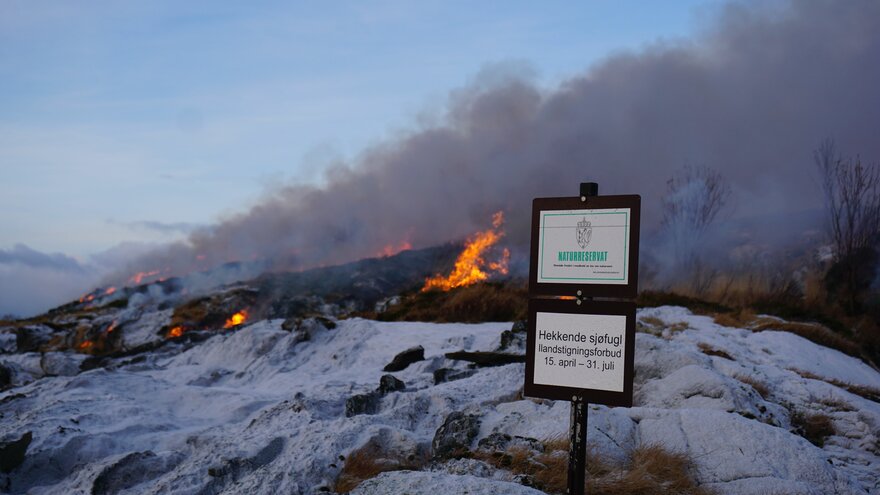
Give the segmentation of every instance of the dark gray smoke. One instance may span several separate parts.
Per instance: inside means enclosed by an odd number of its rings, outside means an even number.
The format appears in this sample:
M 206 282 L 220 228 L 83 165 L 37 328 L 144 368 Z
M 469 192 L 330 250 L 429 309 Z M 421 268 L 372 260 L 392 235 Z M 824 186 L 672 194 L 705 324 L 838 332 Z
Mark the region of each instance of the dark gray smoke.
M 532 197 L 575 196 L 579 181 L 599 181 L 602 194 L 639 193 L 643 198 L 643 233 L 657 226 L 666 179 L 684 164 L 699 164 L 721 171 L 733 188 L 732 202 L 739 217 L 783 216 L 822 206 L 811 152 L 823 138 L 834 137 L 842 150 L 873 160 L 880 156 L 880 29 L 880 1 L 801 0 L 785 4 L 733 3 L 724 8 L 706 29 L 690 40 L 657 44 L 633 53 L 612 56 L 552 90 L 544 91 L 516 75 L 491 73 L 453 94 L 443 124 L 417 130 L 364 152 L 354 163 L 342 164 L 330 173 L 326 188 L 291 185 L 273 193 L 251 210 L 193 234 L 187 242 L 140 260 L 134 269 L 166 269 L 175 273 L 234 260 L 270 260 L 275 268 L 296 269 L 362 258 L 407 240 L 415 249 L 458 239 L 489 225 L 492 213 L 501 209 L 507 214 L 507 238 L 513 247 L 527 245 Z

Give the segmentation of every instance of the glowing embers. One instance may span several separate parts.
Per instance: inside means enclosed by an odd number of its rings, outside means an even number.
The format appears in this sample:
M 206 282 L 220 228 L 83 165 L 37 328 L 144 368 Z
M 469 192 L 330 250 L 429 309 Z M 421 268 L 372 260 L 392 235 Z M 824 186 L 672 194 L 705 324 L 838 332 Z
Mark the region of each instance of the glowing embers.
M 139 272 L 130 277 L 128 281 L 129 284 L 139 285 L 145 281 L 149 281 L 155 277 L 154 282 L 161 282 L 165 280 L 167 275 L 172 271 L 167 267 L 162 270 L 152 270 L 143 272 Z
M 169 330 L 166 336 L 168 339 L 181 337 L 184 333 L 185 331 L 185 327 L 179 325 L 174 327 Z
M 181 337 L 191 330 L 200 329 L 205 330 L 217 327 L 209 322 L 213 317 L 199 323 L 191 323 L 176 324 L 169 329 L 165 335 L 166 339 L 173 339 Z M 233 314 L 226 319 L 222 329 L 230 329 L 235 328 L 243 324 L 248 320 L 249 314 L 247 308 Z
M 144 279 L 152 277 L 157 275 L 161 272 L 157 270 L 150 271 L 144 272 L 139 272 L 129 278 L 129 283 L 137 284 L 141 284 Z
M 459 287 L 463 287 L 486 280 L 493 274 L 507 275 L 510 253 L 506 247 L 502 250 L 497 260 L 487 262 L 486 257 L 492 250 L 504 235 L 502 228 L 503 222 L 503 212 L 499 211 L 493 215 L 492 228 L 484 231 L 478 232 L 468 239 L 464 249 L 457 259 L 454 268 L 450 274 L 445 277 L 440 275 L 427 279 L 422 292 L 436 289 L 446 291 Z
M 248 310 L 245 309 L 235 313 L 228 319 L 226 321 L 223 328 L 231 328 L 245 323 L 248 317 Z

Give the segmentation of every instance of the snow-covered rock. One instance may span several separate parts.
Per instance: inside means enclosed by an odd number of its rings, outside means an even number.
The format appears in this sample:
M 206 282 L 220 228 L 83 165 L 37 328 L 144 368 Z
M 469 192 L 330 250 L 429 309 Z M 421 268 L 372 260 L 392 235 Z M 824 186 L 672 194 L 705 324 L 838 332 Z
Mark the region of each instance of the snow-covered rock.
M 40 364 L 43 374 L 47 376 L 74 376 L 79 373 L 82 362 L 86 359 L 85 355 L 66 352 L 47 352 L 42 354 Z
M 447 418 L 470 418 L 460 443 L 474 449 L 508 440 L 527 444 L 568 434 L 569 403 L 521 397 L 524 364 L 479 368 L 444 357 L 452 351 L 495 351 L 510 323 L 461 324 L 383 323 L 360 319 L 341 320 L 333 330 L 313 321 L 306 340 L 279 320 L 258 321 L 232 332 L 218 332 L 201 342 L 169 341 L 142 354 L 111 359 L 105 366 L 76 374 L 70 355 L 30 353 L 0 355 L 4 365 L 29 378 L 0 393 L 0 438 L 19 438 L 28 431 L 33 436 L 22 464 L 0 478 L 0 489 L 10 493 L 305 494 L 331 491 L 352 453 L 369 446 L 380 458 L 422 465 L 423 469 L 384 473 L 360 484 L 353 494 L 484 493 L 529 494 L 542 492 L 515 483 L 514 474 L 473 459 L 438 460 L 428 465 L 432 445 Z M 860 361 L 785 332 L 760 332 L 723 327 L 679 307 L 640 309 L 639 317 L 663 322 L 660 335 L 636 334 L 636 407 L 629 409 L 590 405 L 588 440 L 602 456 L 623 461 L 637 445 L 658 444 L 693 459 L 697 481 L 722 493 L 878 493 L 880 404 L 843 389 L 845 383 L 880 389 L 880 374 Z M 156 330 L 168 322 L 168 312 L 153 312 L 119 326 L 127 347 L 158 342 Z M 819 448 L 793 432 L 795 414 L 824 414 L 836 430 Z M 399 352 L 421 345 L 425 358 L 391 374 L 403 387 L 382 370 Z M 376 400 L 372 414 L 346 414 L 346 403 L 355 395 L 370 395 Z M 437 369 L 458 379 L 434 383 Z M 47 362 L 60 371 L 44 376 Z M 707 347 L 724 353 L 705 354 Z
M 354 490 L 351 495 L 398 495 L 402 494 L 415 495 L 461 494 L 502 495 L 538 495 L 544 492 L 510 482 L 501 481 L 468 475 L 456 475 L 427 472 L 398 471 L 383 473 L 373 479 L 365 481 Z
M 17 336 L 12 329 L 2 329 L 0 332 L 0 353 L 13 353 L 17 351 Z

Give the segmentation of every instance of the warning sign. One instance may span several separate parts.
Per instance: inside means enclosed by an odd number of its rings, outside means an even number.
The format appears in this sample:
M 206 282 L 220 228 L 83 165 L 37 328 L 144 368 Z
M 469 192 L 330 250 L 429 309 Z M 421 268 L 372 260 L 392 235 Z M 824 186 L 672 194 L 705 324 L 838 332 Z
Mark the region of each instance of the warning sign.
M 635 326 L 635 304 L 630 302 L 585 302 L 577 306 L 566 300 L 537 300 L 530 301 L 525 395 L 529 396 L 568 400 L 575 395 L 583 397 L 587 402 L 621 406 L 630 406 L 632 401 L 632 378 Z
M 620 392 L 624 391 L 624 352 L 626 340 L 626 316 L 619 315 L 571 314 L 536 312 L 535 383 Z

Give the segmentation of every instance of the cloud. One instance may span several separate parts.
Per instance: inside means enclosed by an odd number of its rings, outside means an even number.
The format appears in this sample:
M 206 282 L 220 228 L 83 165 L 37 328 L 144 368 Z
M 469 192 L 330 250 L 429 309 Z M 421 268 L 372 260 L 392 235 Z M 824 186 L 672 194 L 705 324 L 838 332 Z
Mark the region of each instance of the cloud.
M 75 299 L 98 281 L 100 278 L 88 272 L 73 272 L 55 269 L 51 267 L 14 264 L 0 264 L 0 315 L 13 315 L 19 317 L 26 317 L 41 313 Z
M 150 220 L 123 222 L 108 218 L 107 223 L 124 227 L 135 230 L 146 230 L 155 232 L 166 235 L 181 234 L 188 234 L 200 227 L 198 224 L 185 222 L 163 222 Z
M 23 244 L 16 244 L 11 250 L 0 249 L 0 315 L 28 316 L 41 312 L 74 299 L 87 287 L 93 286 L 100 278 L 93 267 L 83 265 L 72 257 L 59 253 L 42 253 Z
M 101 284 L 102 280 L 108 273 L 121 269 L 134 259 L 158 248 L 156 244 L 132 243 L 123 243 L 107 250 L 93 255 L 85 262 L 80 262 L 70 256 L 60 253 L 44 253 L 18 243 L 11 250 L 0 249 L 0 315 L 14 315 L 20 317 L 25 317 L 44 312 L 52 308 L 72 301 Z
M 86 270 L 76 259 L 60 253 L 55 253 L 49 254 L 40 252 L 29 247 L 23 244 L 16 244 L 13 248 L 8 250 L 0 249 L 0 265 L 11 266 L 16 265 L 39 269 L 47 269 L 62 272 L 84 273 Z

